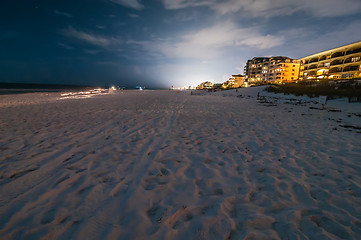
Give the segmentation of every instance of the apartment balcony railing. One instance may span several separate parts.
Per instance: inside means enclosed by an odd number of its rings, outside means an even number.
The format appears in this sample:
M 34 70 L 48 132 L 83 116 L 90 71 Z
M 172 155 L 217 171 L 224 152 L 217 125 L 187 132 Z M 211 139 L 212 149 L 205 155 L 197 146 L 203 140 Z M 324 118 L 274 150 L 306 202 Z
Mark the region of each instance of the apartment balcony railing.
M 318 58 L 312 58 L 314 59 L 310 59 L 308 63 L 308 64 L 316 62 L 318 62 Z
M 338 67 L 333 67 L 335 68 L 331 68 L 329 71 L 329 73 L 333 73 L 342 72 L 342 68 Z
M 308 70 L 315 69 L 317 68 L 317 65 L 310 65 L 312 66 L 308 66 Z
M 317 71 L 310 71 L 308 74 L 308 76 L 316 76 L 317 75 Z
M 343 72 L 356 71 L 360 70 L 360 66 L 358 65 L 350 65 L 352 66 L 348 66 L 344 67 Z
M 327 63 L 322 63 L 318 64 L 318 66 L 316 67 L 321 68 L 325 68 L 326 66 L 326 68 L 330 66 L 330 63 L 326 62 Z
M 330 66 L 342 65 L 343 63 L 343 61 L 341 60 L 337 60 L 332 62 L 331 61 Z
M 361 48 L 356 48 L 358 49 L 348 50 L 346 53 L 346 55 L 348 55 L 352 54 L 359 53 L 361 52 Z
M 325 55 L 321 56 L 318 60 L 318 61 L 322 61 L 327 60 L 327 56 Z
M 345 59 L 344 63 L 346 64 L 350 63 L 354 63 L 361 62 L 361 56 L 359 57 L 350 57 L 346 59 Z
M 331 56 L 331 59 L 343 56 L 346 54 L 343 52 L 335 52 L 337 53 L 333 53 Z

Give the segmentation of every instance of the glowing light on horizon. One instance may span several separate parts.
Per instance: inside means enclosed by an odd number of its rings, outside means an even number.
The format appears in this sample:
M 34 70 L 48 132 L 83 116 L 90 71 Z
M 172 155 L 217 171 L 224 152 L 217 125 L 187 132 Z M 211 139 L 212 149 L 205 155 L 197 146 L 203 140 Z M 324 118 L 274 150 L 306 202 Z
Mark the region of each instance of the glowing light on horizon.
M 102 95 L 109 94 L 110 89 L 106 89 L 99 88 L 91 90 L 87 91 L 73 92 L 63 93 L 59 95 L 62 97 L 58 98 L 58 100 L 67 99 L 80 99 L 89 98 L 98 95 Z M 112 90 L 114 89 L 112 88 L 111 88 Z

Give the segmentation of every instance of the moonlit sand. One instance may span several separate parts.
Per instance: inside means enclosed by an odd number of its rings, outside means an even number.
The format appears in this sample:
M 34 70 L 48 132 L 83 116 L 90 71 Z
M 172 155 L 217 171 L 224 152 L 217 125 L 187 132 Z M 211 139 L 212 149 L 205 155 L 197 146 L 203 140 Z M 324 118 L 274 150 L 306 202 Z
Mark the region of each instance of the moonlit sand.
M 60 93 L 40 93 L 0 96 L 0 239 L 359 239 L 361 231 L 361 104 L 341 99 L 329 101 L 325 110 L 317 103 L 317 99 L 270 94 L 257 87 L 200 95 L 190 95 L 190 91 L 128 91 L 82 99 L 60 99 Z

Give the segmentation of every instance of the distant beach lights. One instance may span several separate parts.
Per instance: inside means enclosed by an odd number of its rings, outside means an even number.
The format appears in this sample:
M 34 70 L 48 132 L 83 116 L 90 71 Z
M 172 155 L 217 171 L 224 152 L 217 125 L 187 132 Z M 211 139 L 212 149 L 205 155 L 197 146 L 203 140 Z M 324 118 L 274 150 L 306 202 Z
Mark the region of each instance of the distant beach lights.
M 98 95 L 108 94 L 109 92 L 109 90 L 107 89 L 98 88 L 96 89 L 95 89 L 87 91 L 74 92 L 62 93 L 60 98 L 58 99 L 78 99 L 89 98 L 93 96 Z
M 109 88 L 108 93 L 111 94 L 112 94 L 118 89 L 114 86 L 113 86 Z

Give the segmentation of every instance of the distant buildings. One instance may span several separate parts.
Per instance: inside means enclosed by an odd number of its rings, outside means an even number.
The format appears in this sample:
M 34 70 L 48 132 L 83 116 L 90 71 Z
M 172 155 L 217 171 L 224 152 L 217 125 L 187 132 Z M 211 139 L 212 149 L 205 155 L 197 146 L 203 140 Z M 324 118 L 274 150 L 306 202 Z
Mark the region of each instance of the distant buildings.
M 196 89 L 210 89 L 214 86 L 213 85 L 211 82 L 207 81 L 206 82 L 202 82 L 201 84 L 196 87 Z
M 361 78 L 361 41 L 350 44 L 318 53 L 298 59 L 293 59 L 281 56 L 273 57 L 256 57 L 247 61 L 244 72 L 249 83 L 256 82 L 263 82 L 276 83 L 291 82 L 299 80 L 345 79 L 350 79 Z
M 238 88 L 243 86 L 246 79 L 247 78 L 243 75 L 240 74 L 236 75 L 232 75 L 231 78 L 222 84 L 222 88 Z
M 293 82 L 298 80 L 299 76 L 300 64 L 300 60 L 297 60 L 285 57 L 272 57 L 271 59 L 270 57 L 268 69 L 266 69 L 264 71 L 268 70 L 267 73 L 268 74 L 267 79 L 268 82 L 274 83 Z
M 244 72 L 248 81 L 249 82 L 266 81 L 266 75 L 267 74 L 263 73 L 263 69 L 268 66 L 269 57 L 255 57 L 252 59 L 247 61 L 246 65 L 244 69 Z
M 251 86 L 257 83 L 279 83 L 294 82 L 302 80 L 317 80 L 354 79 L 356 78 L 361 79 L 361 41 L 353 43 L 318 53 L 298 59 L 294 59 L 284 56 L 262 57 L 255 57 L 247 61 L 247 62 L 244 68 L 244 75 L 233 75 L 226 82 L 214 85 L 213 89 L 225 89 Z M 212 83 L 208 82 L 204 82 L 197 87 L 197 89 L 208 89 L 212 88 Z
M 256 57 L 251 60 L 248 60 L 246 65 L 244 69 L 245 69 L 245 74 L 247 78 L 248 83 L 259 82 L 271 82 L 275 83 L 290 82 L 296 81 L 299 77 L 300 61 L 286 57 L 280 56 L 274 57 Z
M 301 58 L 302 63 L 300 71 L 300 79 L 304 80 L 321 79 L 344 79 L 361 78 L 361 41 L 336 48 L 325 51 Z

